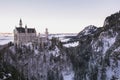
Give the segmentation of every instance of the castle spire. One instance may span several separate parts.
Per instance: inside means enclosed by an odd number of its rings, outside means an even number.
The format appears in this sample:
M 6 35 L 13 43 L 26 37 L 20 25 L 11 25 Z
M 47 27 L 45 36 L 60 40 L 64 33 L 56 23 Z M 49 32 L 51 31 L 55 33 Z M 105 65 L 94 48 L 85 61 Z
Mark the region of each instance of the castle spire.
M 20 18 L 19 26 L 22 27 L 22 20 Z
M 48 28 L 45 29 L 46 38 L 48 39 L 48 33 L 49 35 L 48 31 Z
M 26 23 L 25 28 L 27 28 L 27 24 Z

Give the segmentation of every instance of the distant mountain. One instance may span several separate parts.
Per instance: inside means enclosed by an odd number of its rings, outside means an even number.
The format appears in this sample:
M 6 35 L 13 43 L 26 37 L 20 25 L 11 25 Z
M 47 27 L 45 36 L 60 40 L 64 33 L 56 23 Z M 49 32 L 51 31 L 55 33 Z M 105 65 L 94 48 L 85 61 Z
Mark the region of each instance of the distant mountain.
M 83 36 L 93 35 L 97 30 L 97 27 L 93 25 L 88 25 L 90 26 L 85 27 L 85 29 L 84 29 L 79 33 L 78 33 L 77 37 L 81 38 Z

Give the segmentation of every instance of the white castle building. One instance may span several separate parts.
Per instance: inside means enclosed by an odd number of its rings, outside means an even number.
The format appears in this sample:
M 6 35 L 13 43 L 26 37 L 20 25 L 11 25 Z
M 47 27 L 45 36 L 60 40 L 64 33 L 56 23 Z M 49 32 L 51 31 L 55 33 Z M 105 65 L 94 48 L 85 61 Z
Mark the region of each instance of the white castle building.
M 36 42 L 40 44 L 46 43 L 48 40 L 48 29 L 46 29 L 44 37 L 42 35 L 41 37 L 39 33 L 38 37 L 35 29 L 36 28 L 27 28 L 27 24 L 24 28 L 22 22 L 22 21 L 20 18 L 19 27 L 15 27 L 14 32 L 14 44 L 17 45 L 23 45 L 29 43 L 30 42 L 34 43 L 32 42 Z

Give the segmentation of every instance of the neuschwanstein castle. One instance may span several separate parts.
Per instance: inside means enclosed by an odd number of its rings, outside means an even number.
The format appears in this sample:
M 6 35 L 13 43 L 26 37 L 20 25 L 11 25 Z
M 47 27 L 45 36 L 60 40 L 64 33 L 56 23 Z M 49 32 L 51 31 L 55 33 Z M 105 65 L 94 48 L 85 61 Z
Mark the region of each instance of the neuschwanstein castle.
M 21 18 L 19 22 L 19 27 L 15 27 L 14 32 L 14 44 L 17 45 L 22 45 L 26 44 L 30 42 L 34 43 L 35 42 L 41 44 L 41 45 L 47 43 L 48 41 L 48 29 L 46 28 L 44 36 L 41 36 L 39 32 L 39 35 L 37 35 L 35 28 L 28 28 L 26 24 L 24 28 L 23 26 Z

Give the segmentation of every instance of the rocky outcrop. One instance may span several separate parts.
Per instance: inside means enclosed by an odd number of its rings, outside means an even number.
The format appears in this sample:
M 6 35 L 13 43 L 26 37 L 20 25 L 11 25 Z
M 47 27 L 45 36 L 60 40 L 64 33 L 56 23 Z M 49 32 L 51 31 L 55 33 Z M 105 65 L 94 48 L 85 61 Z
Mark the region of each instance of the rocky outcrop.
M 99 28 L 94 27 L 88 28 L 86 28 L 81 32 L 77 35 L 79 39 L 79 46 L 72 48 L 68 48 L 67 47 L 66 52 L 68 52 L 74 69 L 75 75 L 74 79 L 77 80 L 116 80 L 120 79 L 120 58 L 119 60 L 120 54 L 120 30 L 120 12 L 119 12 L 110 16 L 105 19 L 104 26 Z

